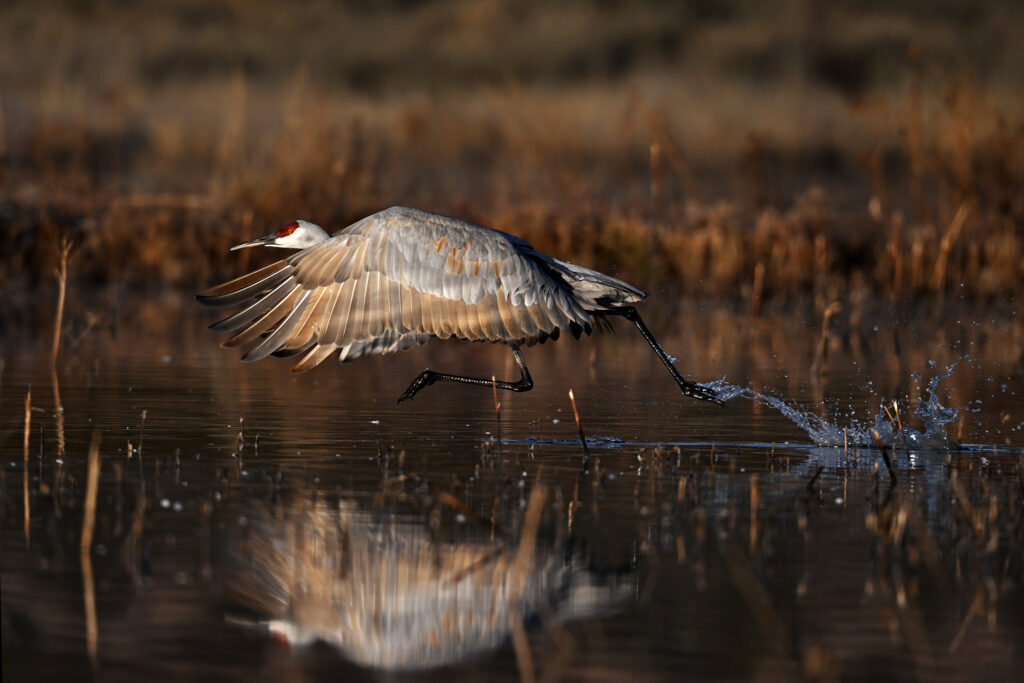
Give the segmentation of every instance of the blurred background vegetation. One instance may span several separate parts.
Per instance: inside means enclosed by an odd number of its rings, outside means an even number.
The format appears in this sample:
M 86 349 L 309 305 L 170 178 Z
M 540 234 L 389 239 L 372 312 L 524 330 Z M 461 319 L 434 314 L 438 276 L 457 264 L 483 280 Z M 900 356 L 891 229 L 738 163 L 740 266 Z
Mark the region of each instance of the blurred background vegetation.
M 697 296 L 735 307 L 823 312 L 835 301 L 856 317 L 867 302 L 912 307 L 923 301 L 957 302 L 1015 313 L 1024 272 L 1024 4 L 997 0 L 846 0 L 724 1 L 354 0 L 327 2 L 8 0 L 0 6 L 0 196 L 2 321 L 24 321 L 51 280 L 61 238 L 73 240 L 71 284 L 136 292 L 192 292 L 239 271 L 261 255 L 227 253 L 227 247 L 305 217 L 333 230 L 389 205 L 406 204 L 461 217 L 522 235 L 542 251 L 618 274 L 669 299 Z

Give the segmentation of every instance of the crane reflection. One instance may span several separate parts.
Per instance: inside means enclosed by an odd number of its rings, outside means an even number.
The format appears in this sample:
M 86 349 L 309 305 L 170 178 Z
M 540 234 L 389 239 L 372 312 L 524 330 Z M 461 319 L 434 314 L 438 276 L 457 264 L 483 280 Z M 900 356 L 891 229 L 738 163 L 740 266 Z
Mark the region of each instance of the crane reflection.
M 225 585 L 231 597 L 263 617 L 253 624 L 295 647 L 321 641 L 336 647 L 345 657 L 362 666 L 393 671 L 423 669 L 452 664 L 503 646 L 523 626 L 545 626 L 607 614 L 635 599 L 638 577 L 634 571 L 596 572 L 563 534 L 540 538 L 527 519 L 515 541 L 481 532 L 457 541 L 445 539 L 420 516 L 362 508 L 354 501 L 343 500 L 334 505 L 306 498 L 285 508 L 255 507 L 228 546 L 233 569 Z

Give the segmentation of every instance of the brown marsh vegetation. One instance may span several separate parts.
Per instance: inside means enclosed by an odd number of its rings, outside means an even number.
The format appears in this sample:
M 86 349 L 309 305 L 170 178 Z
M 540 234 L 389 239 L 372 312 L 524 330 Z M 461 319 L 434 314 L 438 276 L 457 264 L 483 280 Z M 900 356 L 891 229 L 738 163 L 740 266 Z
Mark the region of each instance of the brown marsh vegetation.
M 303 679 L 370 675 L 316 649 L 283 655 L 257 625 L 298 643 L 320 637 L 366 665 L 452 664 L 422 679 L 639 678 L 865 680 L 1015 679 L 1022 659 L 1024 552 L 1019 395 L 1024 325 L 1015 296 L 1024 278 L 1024 40 L 1024 10 L 1012 2 L 755 0 L 686 3 L 423 0 L 264 2 L 35 0 L 0 7 L 0 369 L 6 420 L 0 427 L 0 543 L 4 679 L 137 678 Z M 488 374 L 511 362 L 501 349 L 443 345 L 295 379 L 279 364 L 242 365 L 213 346 L 190 294 L 271 256 L 227 248 L 302 216 L 332 228 L 399 202 L 459 216 L 522 235 L 541 250 L 619 275 L 649 289 L 676 315 L 662 339 L 696 378 L 727 377 L 845 428 L 889 409 L 902 437 L 881 447 L 817 449 L 769 404 L 733 400 L 728 411 L 678 406 L 646 381 L 657 358 L 635 359 L 625 335 L 585 347 L 559 343 L 530 361 L 537 375 L 573 377 L 575 393 L 550 380 L 523 398 L 457 390 L 394 412 L 392 398 L 425 363 Z M 929 377 L 955 365 L 940 397 L 960 414 L 947 430 L 962 452 L 910 452 L 904 430 L 922 428 L 913 412 Z M 927 324 L 886 324 L 884 312 L 966 313 Z M 410 629 L 408 660 L 398 660 L 380 613 Z M 225 595 L 254 612 L 251 629 L 225 628 Z M 512 639 L 491 656 L 460 661 Z M 793 320 L 823 320 L 819 332 Z
M 644 287 L 753 308 L 802 308 L 820 315 L 835 301 L 853 319 L 869 300 L 886 305 L 957 299 L 1007 312 L 1024 279 L 1024 100 L 1015 80 L 1024 64 L 1024 49 L 1012 38 L 1024 15 L 1014 3 L 930 3 L 906 0 L 892 7 L 794 0 L 771 12 L 745 0 L 673 6 L 654 3 L 473 3 L 454 0 L 437 2 L 262 4 L 57 2 L 5 3 L 0 12 L 0 33 L 7 48 L 0 57 L 0 216 L 5 246 L 0 272 L 6 318 L 30 308 L 40 285 L 50 287 L 62 237 L 74 241 L 73 284 L 188 292 L 249 264 L 226 248 L 301 216 L 336 229 L 370 212 L 399 203 L 457 215 L 521 235 L 542 250 L 618 274 Z

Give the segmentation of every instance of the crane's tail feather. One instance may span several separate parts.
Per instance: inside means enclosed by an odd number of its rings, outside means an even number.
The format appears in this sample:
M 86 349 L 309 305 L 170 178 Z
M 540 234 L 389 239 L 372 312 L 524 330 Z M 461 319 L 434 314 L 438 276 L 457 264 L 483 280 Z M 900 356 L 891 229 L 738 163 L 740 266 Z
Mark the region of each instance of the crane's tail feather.
M 584 307 L 589 311 L 610 309 L 640 302 L 647 298 L 647 293 L 626 282 L 591 269 L 556 259 L 551 259 L 554 268 L 558 270 L 567 284 L 572 288 L 574 294 L 584 303 Z

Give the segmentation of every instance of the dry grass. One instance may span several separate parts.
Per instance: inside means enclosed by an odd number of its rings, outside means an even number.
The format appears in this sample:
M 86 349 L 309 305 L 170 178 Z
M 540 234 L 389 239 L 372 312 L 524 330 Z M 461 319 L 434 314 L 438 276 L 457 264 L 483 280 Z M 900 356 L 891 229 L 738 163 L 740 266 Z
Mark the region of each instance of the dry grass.
M 226 248 L 301 216 L 336 229 L 375 210 L 399 203 L 445 212 L 520 234 L 541 250 L 621 275 L 645 287 L 764 308 L 807 306 L 821 315 L 833 301 L 854 314 L 857 299 L 872 295 L 896 303 L 946 296 L 999 307 L 1024 284 L 1024 101 L 1012 84 L 1013 66 L 1024 58 L 1010 49 L 995 63 L 978 47 L 980 69 L 958 66 L 944 39 L 964 21 L 952 10 L 931 24 L 919 23 L 917 3 L 906 1 L 894 15 L 854 14 L 839 32 L 833 16 L 807 27 L 800 18 L 766 17 L 754 5 L 736 2 L 730 20 L 714 22 L 651 7 L 601 10 L 574 5 L 545 15 L 541 8 L 445 2 L 402 15 L 385 8 L 356 18 L 350 10 L 264 8 L 253 18 L 231 6 L 115 10 L 100 2 L 77 14 L 62 7 L 8 9 L 13 28 L 39 19 L 37 30 L 17 35 L 23 61 L 1 60 L 4 129 L 0 213 L 11 249 L 0 263 L 5 308 L 24 310 L 60 257 L 54 246 L 67 237 L 75 242 L 77 284 L 194 290 L 249 265 Z M 524 28 L 519 42 L 488 45 L 480 30 L 512 19 Z M 801 52 L 791 28 L 843 39 Z M 1019 24 L 1018 12 L 994 2 L 978 11 L 991 21 Z M 299 55 L 289 59 L 271 48 L 307 30 Z M 59 36 L 48 70 L 24 66 Z M 85 53 L 95 71 L 76 79 L 72 64 Z M 863 81 L 851 83 L 840 67 L 851 60 Z M 260 17 L 276 22 L 277 41 L 258 26 Z M 216 39 L 227 25 L 239 36 L 232 46 Z M 189 21 L 199 26 L 191 46 L 181 44 Z M 968 38 L 983 46 L 986 29 L 971 25 Z M 609 51 L 603 58 L 580 47 L 595 42 Z M 669 38 L 687 35 L 686 50 Z

